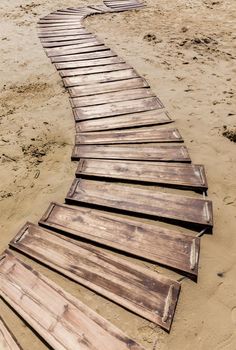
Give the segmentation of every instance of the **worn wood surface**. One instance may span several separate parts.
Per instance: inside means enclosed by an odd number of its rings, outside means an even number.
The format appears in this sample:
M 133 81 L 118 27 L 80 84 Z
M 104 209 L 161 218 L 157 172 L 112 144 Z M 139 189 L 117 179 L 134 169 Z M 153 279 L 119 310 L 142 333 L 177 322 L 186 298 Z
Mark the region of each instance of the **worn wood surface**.
M 77 121 L 92 119 L 108 117 L 126 114 L 133 113 L 141 112 L 163 108 L 163 106 L 160 101 L 157 97 L 149 97 L 145 98 L 141 98 L 136 100 L 128 101 L 122 101 L 93 106 L 83 107 L 74 108 L 73 111 L 76 122 Z M 125 70 L 121 72 L 126 72 Z M 115 71 L 111 73 L 116 73 Z M 90 75 L 92 76 L 96 74 Z
M 56 32 L 48 33 L 50 32 L 44 33 L 40 33 L 38 34 L 39 38 L 45 39 L 45 41 L 50 41 L 50 39 L 52 40 L 56 38 L 58 41 L 58 38 L 63 38 L 63 40 L 67 40 L 68 38 L 72 38 L 72 41 L 74 36 L 83 35 L 91 35 L 93 34 L 84 29 L 76 29 L 74 30 L 69 30 L 71 31 L 63 30 L 65 31 Z
M 86 208 L 81 206 L 76 207 L 72 206 L 61 205 L 56 203 L 51 203 L 47 211 L 39 222 L 39 224 L 45 227 L 71 236 L 80 237 L 99 243 L 108 247 L 117 249 L 135 256 L 170 267 L 186 273 L 193 277 L 197 277 L 200 243 L 200 239 L 190 235 L 188 235 L 156 225 L 143 223 L 140 221 L 106 212 L 99 211 L 95 209 Z
M 144 348 L 129 338 L 117 328 L 100 316 L 77 299 L 65 291 L 59 286 L 18 259 L 8 251 L 5 251 L 0 258 L 0 296 L 31 326 L 54 350 L 73 350 L 77 349 L 90 350 L 144 350 Z
M 1 317 L 0 315 L 0 349 L 3 350 L 22 350 L 22 349 L 17 341 L 10 330 L 5 323 Z
M 139 143 L 162 142 L 182 142 L 183 140 L 178 130 L 176 129 L 165 128 L 155 127 L 150 127 L 140 128 L 134 129 L 130 129 L 114 131 L 105 131 L 85 133 L 77 133 L 75 139 L 75 145 L 86 144 L 91 144 L 95 145 L 102 144 L 122 144 Z
M 84 107 L 97 105 L 101 104 L 118 102 L 125 101 L 129 101 L 144 98 L 151 97 L 155 97 L 155 95 L 151 89 L 149 88 L 138 88 L 136 89 L 128 89 L 120 91 L 103 93 L 96 95 L 92 95 L 81 97 L 77 97 L 72 99 L 71 101 L 72 107 Z M 128 65 L 125 69 L 130 68 Z M 116 66 L 118 65 L 113 65 Z
M 143 215 L 152 215 L 150 216 L 165 218 L 169 220 L 173 220 L 202 225 L 207 226 L 212 226 L 212 202 L 208 200 L 192 197 L 161 192 L 153 188 L 144 186 L 142 187 L 133 186 L 111 182 L 99 181 L 84 179 L 75 179 L 67 195 L 66 200 L 67 203 L 83 203 L 90 204 Z
M 68 54 L 68 55 L 52 57 L 51 60 L 53 63 L 60 62 L 64 62 L 77 61 L 91 59 L 104 58 L 116 56 L 116 55 L 113 51 L 109 50 L 102 50 L 104 51 L 99 51 L 94 53 L 74 54 Z M 70 86 L 70 84 L 66 84 L 68 83 L 65 80 L 65 85 L 68 86 Z M 74 79 L 72 78 L 65 78 L 68 79 Z M 78 85 L 73 83 L 72 85 Z
M 87 34 L 83 35 L 81 34 L 75 35 L 77 34 L 71 35 L 73 34 L 66 36 L 60 33 L 57 34 L 61 34 L 59 36 L 47 37 L 41 38 L 41 42 L 43 46 L 46 43 L 62 42 L 66 41 L 70 42 L 74 40 L 83 40 L 83 42 L 89 42 L 91 38 L 92 39 L 94 39 L 97 37 L 92 34 Z
M 60 76 L 63 77 L 68 77 L 80 75 L 90 74 L 115 71 L 130 69 L 132 67 L 131 66 L 125 63 L 117 63 L 115 64 L 111 64 L 98 66 L 72 69 L 68 69 L 59 71 Z M 93 95 L 93 97 L 94 99 L 96 95 Z
M 95 99 L 96 98 L 99 98 L 98 94 L 102 94 L 112 92 L 134 89 L 138 88 L 149 87 L 149 86 L 146 80 L 142 78 L 136 77 L 134 77 L 134 78 L 126 80 L 115 81 L 105 82 L 101 84 L 99 83 L 94 83 L 90 85 L 78 86 L 69 88 L 68 90 L 70 94 L 71 97 L 80 97 L 89 95 L 93 95 Z
M 138 76 L 136 72 L 132 69 L 125 69 L 127 70 L 116 71 L 112 72 L 98 73 L 87 75 L 83 75 L 72 77 L 64 78 L 63 81 L 65 86 L 67 87 L 71 87 L 75 86 L 99 83 L 104 83 L 112 81 L 121 80 L 124 82 L 127 79 L 137 78 Z M 100 86 L 101 90 L 104 87 Z M 103 52 L 101 53 L 105 52 L 107 51 L 101 51 Z M 82 55 L 80 56 L 84 55 L 86 54 L 80 54 Z
M 36 225 L 26 224 L 11 243 L 11 246 L 19 250 L 77 282 L 87 287 L 147 319 L 162 326 L 169 331 L 173 317 L 179 291 L 179 284 L 157 273 L 133 264 L 113 254 L 101 250 L 89 244 L 79 242 L 45 230 Z M 168 312 L 167 320 L 163 323 L 164 311 L 166 307 L 166 301 L 171 288 L 173 292 L 168 304 L 170 305 Z
M 49 58 L 50 56 L 51 58 L 56 57 L 67 55 L 76 54 L 88 53 L 93 52 L 100 52 L 104 51 L 108 49 L 105 45 L 102 44 L 102 45 L 93 46 L 81 47 L 78 45 L 77 44 L 75 48 L 68 47 L 70 48 L 63 48 L 65 47 L 54 49 L 45 49 L 46 52 Z
M 69 62 L 55 63 L 55 67 L 59 70 L 62 69 L 72 69 L 86 67 L 92 67 L 105 65 L 121 63 L 125 63 L 124 60 L 116 56 L 115 57 L 103 58 L 98 59 L 94 60 L 76 61 Z
M 50 42 L 42 43 L 44 48 L 51 48 L 68 47 L 74 47 L 74 45 L 79 45 L 79 47 L 85 47 L 94 46 L 98 44 L 100 42 L 96 40 L 96 39 L 92 37 L 93 38 L 85 39 L 76 40 L 66 41 Z
M 76 173 L 77 177 L 83 176 L 107 178 L 112 179 L 118 179 L 126 181 L 132 181 L 140 183 L 144 183 L 163 184 L 176 187 L 186 187 L 194 189 L 198 189 L 207 190 L 207 182 L 205 172 L 203 165 L 199 165 L 175 163 L 145 162 L 111 160 L 83 159 L 79 163 Z
M 78 122 L 76 124 L 76 132 L 84 132 L 108 130 L 112 130 L 124 128 L 141 127 L 141 126 L 156 125 L 162 124 L 171 123 L 172 121 L 169 116 L 165 111 L 159 110 L 155 110 L 151 111 L 145 111 L 147 112 L 128 114 L 119 116 L 95 119 Z
M 77 160 L 81 158 L 112 159 L 125 160 L 136 160 L 159 161 L 188 162 L 190 162 L 190 160 L 186 147 L 181 145 L 171 145 L 161 144 L 155 143 L 157 144 L 141 144 L 133 145 L 135 144 L 119 145 L 85 145 L 75 146 L 73 150 L 72 157 L 73 160 Z

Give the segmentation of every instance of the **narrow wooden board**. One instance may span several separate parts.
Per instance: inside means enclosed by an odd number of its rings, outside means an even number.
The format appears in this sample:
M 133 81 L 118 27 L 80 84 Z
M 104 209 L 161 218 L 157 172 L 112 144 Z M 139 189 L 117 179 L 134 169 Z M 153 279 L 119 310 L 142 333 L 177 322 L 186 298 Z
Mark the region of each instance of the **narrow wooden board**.
M 79 54 L 94 52 L 101 52 L 108 49 L 105 45 L 101 44 L 99 46 L 99 44 L 95 46 L 80 47 L 79 45 L 75 45 L 77 46 L 73 48 L 70 47 L 66 48 L 65 47 L 53 49 L 46 49 L 47 56 L 51 58 L 54 57 L 62 56 L 66 55 Z
M 102 118 L 83 121 L 76 123 L 76 132 L 86 132 L 95 131 L 112 130 L 125 128 L 142 127 L 140 126 L 157 125 L 164 124 L 172 122 L 172 121 L 166 112 L 161 110 L 154 110 L 140 113 L 136 113 L 118 116 L 107 118 Z
M 46 43 L 53 43 L 64 42 L 66 41 L 71 42 L 75 40 L 79 40 L 85 42 L 90 42 L 91 39 L 95 40 L 96 38 L 97 37 L 92 34 L 80 35 L 78 35 L 74 34 L 76 35 L 66 36 L 65 35 L 54 37 L 45 37 L 40 39 L 43 46 Z
M 70 77 L 80 75 L 108 72 L 127 69 L 133 68 L 131 66 L 125 63 L 121 63 L 119 64 L 111 64 L 100 66 L 89 67 L 73 69 L 61 70 L 59 73 L 61 77 Z
M 72 87 L 68 89 L 69 92 L 71 97 L 80 97 L 90 95 L 97 95 L 103 93 L 113 92 L 126 90 L 129 89 L 134 89 L 138 88 L 149 87 L 149 86 L 146 80 L 142 78 L 138 77 L 134 77 L 134 78 L 126 80 L 120 80 L 101 83 L 94 83 L 90 85 L 78 86 Z
M 62 56 L 59 56 L 51 58 L 52 63 L 65 62 L 78 61 L 85 60 L 89 59 L 88 60 L 100 58 L 104 58 L 116 56 L 116 54 L 110 50 L 106 50 L 102 51 L 99 51 L 94 53 L 80 54 L 74 54 Z M 71 79 L 73 78 L 69 78 L 67 79 Z M 72 84 L 75 85 L 77 84 Z M 71 86 L 70 84 L 69 86 Z
M 141 98 L 136 100 L 128 101 L 123 101 L 93 106 L 83 107 L 73 109 L 74 116 L 76 121 L 80 121 L 84 120 L 100 118 L 115 116 L 132 113 L 142 112 L 147 111 L 160 109 L 164 108 L 160 101 L 157 97 L 150 97 L 148 98 Z
M 44 48 L 48 49 L 51 48 L 55 48 L 53 49 L 60 48 L 69 48 L 82 47 L 86 47 L 95 46 L 99 44 L 100 44 L 100 42 L 93 38 L 89 39 L 75 40 L 70 41 L 54 42 L 52 42 L 42 43 Z
M 151 97 L 155 97 L 155 95 L 151 89 L 149 88 L 140 88 L 138 89 L 128 89 L 115 92 L 102 93 L 97 95 L 91 95 L 83 97 L 72 98 L 71 101 L 72 107 L 85 107 L 97 105 L 102 104 L 118 102 L 125 101 L 130 100 L 128 101 L 144 98 Z
M 79 24 L 81 23 L 81 19 L 82 18 L 84 17 L 82 15 L 81 17 L 81 18 L 76 19 L 46 19 L 38 21 L 38 24 L 64 24 L 62 25 L 70 24 L 68 25 L 73 24 Z
M 170 329 L 175 309 L 180 288 L 178 283 L 159 274 L 142 267 L 129 262 L 115 255 L 97 248 L 89 244 L 83 243 L 46 230 L 32 224 L 27 223 L 20 231 L 10 245 L 16 249 L 22 252 L 59 272 L 73 280 L 87 287 L 111 300 L 168 330 Z M 172 296 L 168 301 L 169 308 L 165 323 L 163 320 L 170 288 L 173 291 Z
M 52 33 L 56 32 L 60 32 L 61 30 L 66 31 L 79 29 L 83 29 L 85 27 L 80 24 L 73 25 L 75 24 L 70 25 L 58 24 L 42 24 L 37 26 L 37 29 L 39 33 L 49 32 Z
M 66 30 L 58 32 L 51 32 L 53 33 L 48 32 L 44 33 L 40 33 L 38 34 L 39 38 L 48 39 L 44 41 L 49 41 L 51 37 L 51 41 L 52 39 L 53 41 L 52 37 L 53 38 L 57 40 L 58 40 L 59 37 L 63 37 L 63 40 L 67 40 L 68 38 L 68 37 L 73 39 L 73 36 L 84 35 L 93 35 L 93 34 L 84 29 L 75 29 L 77 30 L 72 30 L 68 31 Z
M 111 182 L 99 181 L 84 179 L 75 179 L 66 198 L 66 202 L 75 204 L 80 203 L 90 204 L 113 209 L 145 215 L 149 215 L 162 218 L 207 226 L 212 226 L 213 219 L 212 216 L 212 202 L 208 200 L 200 199 L 186 196 L 160 192 L 150 187 L 141 187 L 133 186 Z
M 84 67 L 92 67 L 106 65 L 120 63 L 124 63 L 124 60 L 116 56 L 114 57 L 104 58 L 81 61 L 64 62 L 60 63 L 55 63 L 55 66 L 58 70 L 63 69 L 72 69 Z
M 197 277 L 200 245 L 200 239 L 194 236 L 188 235 L 156 225 L 148 224 L 122 216 L 115 215 L 108 212 L 103 212 L 93 209 L 63 205 L 55 203 L 51 203 L 47 211 L 39 222 L 41 226 L 48 228 L 60 233 L 77 237 L 81 237 L 108 247 L 116 249 L 141 258 L 173 268 L 186 273 L 194 278 Z
M 110 131 L 83 133 L 77 133 L 75 139 L 75 144 L 78 145 L 94 145 L 119 144 L 145 143 L 156 142 L 184 142 L 178 130 L 176 129 L 165 128 L 155 127 L 151 127 L 147 127 L 135 129 L 130 129 L 114 131 Z
M 116 179 L 127 181 L 132 181 L 140 183 L 144 183 L 163 184 L 176 187 L 187 187 L 193 189 L 207 190 L 208 189 L 204 166 L 202 165 L 184 164 L 172 163 L 129 161 L 110 160 L 94 159 L 82 159 L 79 163 L 76 173 L 77 177 L 83 176 Z
M 13 335 L 9 328 L 8 328 L 6 324 L 0 316 L 0 349 L 3 350 L 22 350 L 22 349 L 16 339 Z
M 94 349 L 99 350 L 144 350 L 144 348 L 126 336 L 121 331 L 92 310 L 87 306 L 61 288 L 61 287 L 42 275 L 31 267 L 25 264 L 8 251 L 5 251 L 0 258 L 0 296 L 31 326 L 54 350 L 72 350 L 79 349 L 90 350 Z

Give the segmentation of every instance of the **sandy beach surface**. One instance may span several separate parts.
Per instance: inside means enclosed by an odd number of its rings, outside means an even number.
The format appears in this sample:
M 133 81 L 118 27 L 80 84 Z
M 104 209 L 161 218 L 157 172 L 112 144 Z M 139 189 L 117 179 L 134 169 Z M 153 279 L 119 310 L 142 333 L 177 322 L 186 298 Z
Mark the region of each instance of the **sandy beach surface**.
M 166 106 L 185 140 L 194 164 L 205 164 L 209 186 L 208 196 L 214 203 L 214 226 L 213 235 L 205 235 L 201 241 L 200 266 L 198 284 L 186 278 L 182 281 L 182 289 L 171 332 L 167 333 L 155 325 L 135 315 L 79 285 L 70 281 L 26 258 L 21 258 L 63 287 L 146 347 L 147 350 L 236 350 L 236 344 L 236 144 L 225 136 L 232 136 L 236 126 L 236 29 L 236 2 L 232 0 L 147 0 L 145 9 L 124 13 L 93 16 L 86 19 L 86 25 L 148 80 L 153 90 Z M 21 226 L 27 221 L 37 222 L 51 201 L 58 201 L 62 203 L 73 179 L 76 166 L 70 160 L 75 130 L 69 99 L 58 74 L 47 58 L 37 37 L 36 24 L 38 19 L 52 11 L 66 7 L 93 4 L 97 1 L 39 0 L 2 0 L 0 4 L 1 31 L 0 36 L 0 102 L 0 251 L 4 250 Z M 4 302 L 0 299 L 0 313 L 25 350 L 44 350 L 48 348 Z M 182 276 L 156 265 L 131 259 L 165 275 L 178 279 Z

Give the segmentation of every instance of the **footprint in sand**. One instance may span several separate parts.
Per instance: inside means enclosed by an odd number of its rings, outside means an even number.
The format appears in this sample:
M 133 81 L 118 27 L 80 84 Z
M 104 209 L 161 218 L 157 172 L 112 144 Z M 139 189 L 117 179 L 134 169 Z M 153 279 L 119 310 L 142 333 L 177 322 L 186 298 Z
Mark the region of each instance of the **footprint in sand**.
M 232 323 L 236 325 L 236 307 L 233 307 L 231 311 L 231 317 Z

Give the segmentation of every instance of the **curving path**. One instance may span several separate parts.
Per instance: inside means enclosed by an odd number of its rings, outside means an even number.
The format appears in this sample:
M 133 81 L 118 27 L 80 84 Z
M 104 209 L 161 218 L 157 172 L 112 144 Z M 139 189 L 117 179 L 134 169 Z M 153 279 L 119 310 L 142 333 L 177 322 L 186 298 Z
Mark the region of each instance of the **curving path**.
M 100 250 L 96 245 L 112 249 L 151 261 L 175 270 L 195 280 L 198 274 L 200 234 L 213 228 L 212 203 L 205 198 L 207 183 L 204 166 L 192 164 L 179 130 L 175 128 L 162 102 L 155 96 L 148 83 L 127 63 L 85 28 L 82 23 L 85 16 L 143 8 L 137 0 L 111 0 L 99 5 L 59 10 L 39 20 L 38 34 L 47 55 L 58 71 L 69 94 L 75 121 L 76 134 L 72 160 L 78 161 L 76 176 L 66 197 L 66 205 L 51 203 L 38 225 L 27 223 L 9 245 L 77 282 L 166 329 L 170 330 L 180 290 L 179 282 L 129 262 L 120 256 Z M 128 338 L 116 328 L 32 269 L 27 267 L 10 252 L 6 250 L 0 258 L 0 295 L 55 349 L 143 349 L 140 345 Z M 182 233 L 179 229 L 175 231 L 156 223 L 157 219 L 200 230 L 199 235 Z M 138 218 L 150 218 L 154 223 L 145 223 Z M 194 190 L 196 194 L 188 196 L 185 189 Z M 178 189 L 178 195 L 166 188 Z

